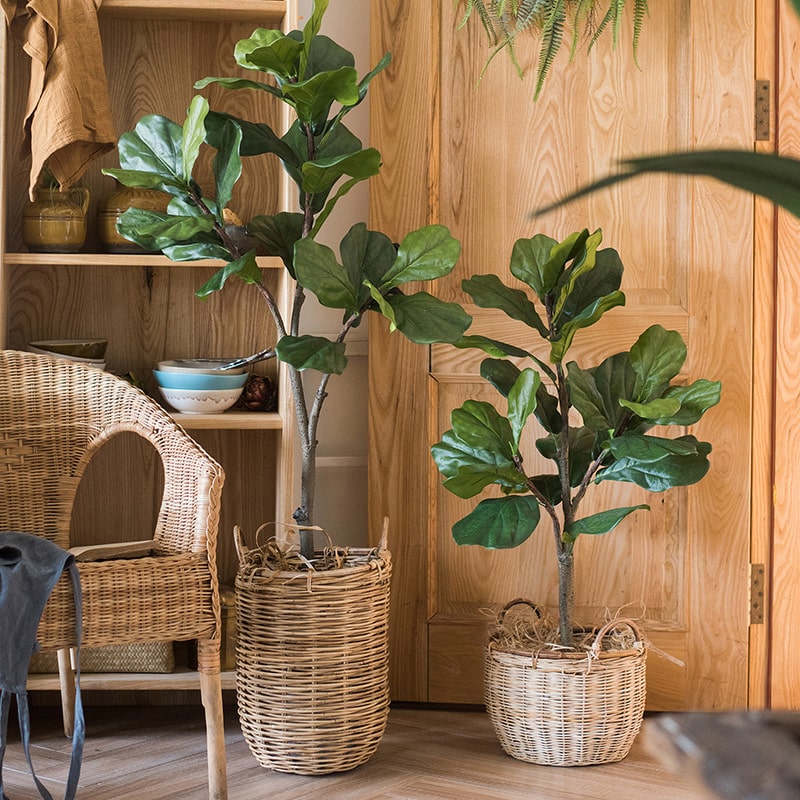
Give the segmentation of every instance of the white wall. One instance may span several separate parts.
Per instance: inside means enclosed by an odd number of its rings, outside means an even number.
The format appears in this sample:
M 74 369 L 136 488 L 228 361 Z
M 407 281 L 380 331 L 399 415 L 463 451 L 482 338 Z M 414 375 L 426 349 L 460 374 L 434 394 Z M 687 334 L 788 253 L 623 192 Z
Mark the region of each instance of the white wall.
M 358 546 L 367 545 L 367 348 L 367 321 L 348 335 L 349 366 L 342 376 L 333 376 L 328 385 L 329 396 L 323 408 L 319 433 L 318 467 L 315 523 L 327 529 L 336 544 Z M 359 76 L 371 70 L 369 47 L 370 0 L 331 0 L 323 24 L 322 32 L 353 53 Z M 368 184 L 361 184 L 340 200 L 335 211 L 328 220 L 318 239 L 338 252 L 338 243 L 353 224 L 368 221 Z M 304 307 L 305 332 L 327 334 L 338 332 L 341 321 L 341 312 L 323 308 L 311 296 Z M 369 98 L 345 118 L 346 126 L 367 146 L 369 123 Z M 312 9 L 312 0 L 298 0 L 298 28 L 303 27 Z M 310 372 L 307 382 L 309 392 L 317 385 L 310 379 L 319 376 Z

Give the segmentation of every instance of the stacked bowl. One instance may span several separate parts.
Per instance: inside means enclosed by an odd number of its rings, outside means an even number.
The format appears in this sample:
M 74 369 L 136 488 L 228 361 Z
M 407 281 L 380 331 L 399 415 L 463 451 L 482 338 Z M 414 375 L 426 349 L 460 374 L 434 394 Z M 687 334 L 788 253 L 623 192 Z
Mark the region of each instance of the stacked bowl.
M 85 339 L 66 339 L 34 341 L 29 342 L 26 349 L 30 352 L 48 355 L 102 369 L 106 367 L 105 354 L 108 343 L 106 339 L 96 338 L 87 338 Z
M 221 369 L 233 359 L 179 359 L 159 362 L 157 369 L 153 370 L 161 395 L 170 406 L 180 412 L 190 414 L 206 414 L 221 413 L 234 405 L 240 397 L 248 377 L 246 368 Z

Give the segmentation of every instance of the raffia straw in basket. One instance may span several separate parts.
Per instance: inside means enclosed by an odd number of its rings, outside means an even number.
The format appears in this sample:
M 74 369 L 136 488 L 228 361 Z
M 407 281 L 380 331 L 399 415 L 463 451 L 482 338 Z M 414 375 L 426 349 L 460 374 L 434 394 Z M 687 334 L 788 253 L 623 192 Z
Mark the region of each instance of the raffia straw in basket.
M 550 624 L 544 614 L 528 600 L 515 600 L 505 606 L 498 617 L 496 630 L 491 635 L 485 651 L 485 686 L 487 710 L 503 749 L 515 758 L 539 764 L 565 766 L 606 763 L 620 760 L 626 756 L 641 726 L 646 692 L 645 675 L 646 650 L 640 630 L 633 620 L 621 618 L 609 621 L 597 631 L 589 634 L 591 639 L 581 651 L 567 651 L 550 645 L 542 638 L 542 629 Z M 511 626 L 505 618 L 512 607 L 522 604 L 534 610 L 533 619 L 527 626 Z M 611 649 L 607 642 L 615 636 L 623 649 Z

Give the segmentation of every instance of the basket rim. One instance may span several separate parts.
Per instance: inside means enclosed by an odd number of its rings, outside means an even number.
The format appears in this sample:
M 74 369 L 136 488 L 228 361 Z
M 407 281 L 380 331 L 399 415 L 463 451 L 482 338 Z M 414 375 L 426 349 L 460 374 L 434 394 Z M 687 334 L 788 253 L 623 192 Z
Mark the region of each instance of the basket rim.
M 631 648 L 620 650 L 599 651 L 596 655 L 590 650 L 579 651 L 573 650 L 552 650 L 544 649 L 538 650 L 534 649 L 508 648 L 500 645 L 496 645 L 490 640 L 486 646 L 490 653 L 497 653 L 522 657 L 528 659 L 577 660 L 584 660 L 588 658 L 604 660 L 614 658 L 642 655 L 646 648 Z

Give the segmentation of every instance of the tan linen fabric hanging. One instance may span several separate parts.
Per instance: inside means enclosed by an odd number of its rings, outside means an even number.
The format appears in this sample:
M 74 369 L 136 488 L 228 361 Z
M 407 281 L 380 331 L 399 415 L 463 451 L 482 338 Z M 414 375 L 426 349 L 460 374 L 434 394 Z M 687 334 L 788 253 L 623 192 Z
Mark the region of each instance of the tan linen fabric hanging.
M 31 59 L 31 76 L 23 130 L 22 157 L 31 156 L 30 191 L 31 198 L 46 163 L 64 190 L 76 182 L 92 160 L 114 148 L 116 139 L 112 121 L 96 11 L 102 0 L 0 0 L 8 24 Z

